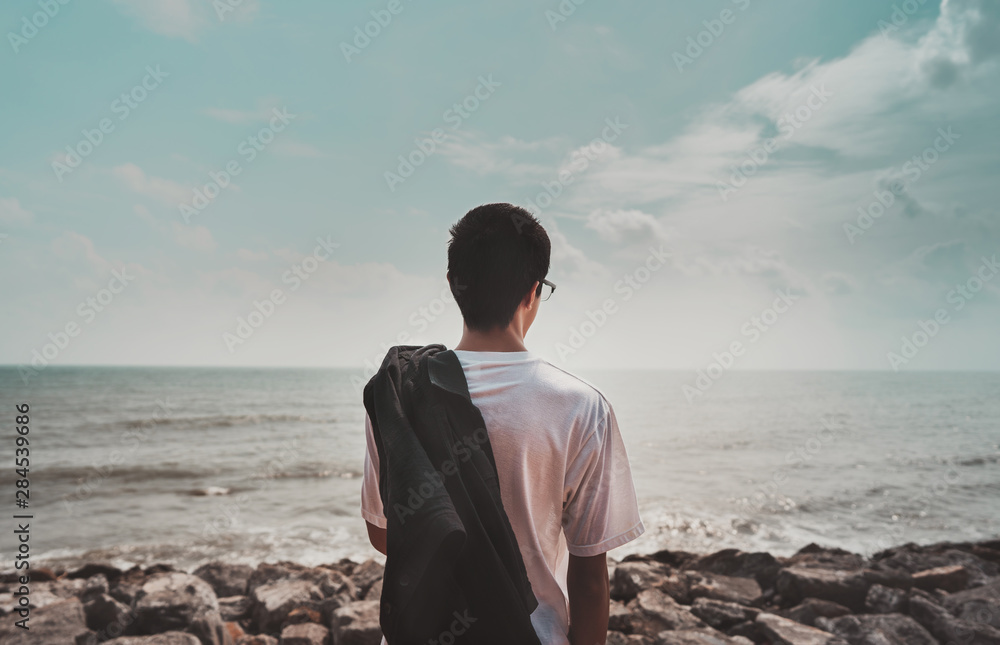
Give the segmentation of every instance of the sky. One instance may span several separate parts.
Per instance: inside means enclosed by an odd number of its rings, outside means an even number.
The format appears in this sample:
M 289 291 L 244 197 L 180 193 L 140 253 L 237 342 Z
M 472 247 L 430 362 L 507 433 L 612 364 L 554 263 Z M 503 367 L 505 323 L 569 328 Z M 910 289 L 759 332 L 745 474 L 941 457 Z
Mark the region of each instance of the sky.
M 793 0 L 627 1 L 534 0 L 487 4 L 379 0 L 354 3 L 252 0 L 19 0 L 0 7 L 0 88 L 0 362 L 34 370 L 71 364 L 373 367 L 393 344 L 458 343 L 461 317 L 445 288 L 447 229 L 467 211 L 482 203 L 511 202 L 535 211 L 553 241 L 550 279 L 558 285 L 525 339 L 529 349 L 566 368 L 662 368 L 717 372 L 731 369 L 996 370 L 1000 365 L 1000 5 L 992 0 Z

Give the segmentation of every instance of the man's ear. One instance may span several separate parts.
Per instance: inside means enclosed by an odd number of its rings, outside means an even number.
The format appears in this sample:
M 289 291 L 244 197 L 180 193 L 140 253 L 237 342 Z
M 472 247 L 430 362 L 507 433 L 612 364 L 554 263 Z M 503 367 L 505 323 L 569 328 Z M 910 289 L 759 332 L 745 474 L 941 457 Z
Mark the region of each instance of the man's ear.
M 522 301 L 522 303 L 526 308 L 530 308 L 532 303 L 532 299 L 536 297 L 536 293 L 540 282 L 536 281 L 526 295 Z

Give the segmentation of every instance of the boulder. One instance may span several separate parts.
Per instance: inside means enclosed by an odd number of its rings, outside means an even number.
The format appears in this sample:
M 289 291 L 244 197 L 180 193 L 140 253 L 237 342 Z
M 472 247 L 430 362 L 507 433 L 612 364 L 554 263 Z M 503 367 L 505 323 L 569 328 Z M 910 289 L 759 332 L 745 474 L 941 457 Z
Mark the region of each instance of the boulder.
M 820 617 L 833 618 L 851 614 L 850 609 L 834 602 L 812 598 L 807 598 L 801 603 L 792 608 L 781 611 L 778 615 L 808 626 L 815 626 L 815 620 Z
M 680 630 L 707 627 L 703 621 L 691 613 L 687 608 L 680 605 L 669 596 L 657 589 L 648 589 L 640 593 L 626 605 L 631 614 L 628 620 L 630 629 L 626 630 L 631 633 L 656 634 L 664 630 Z
M 845 606 L 856 612 L 865 611 L 865 601 L 870 583 L 866 579 L 861 571 L 848 571 L 794 566 L 783 569 L 778 573 L 776 587 L 786 606 L 794 605 L 809 597 L 832 601 Z
M 627 635 L 620 632 L 613 631 L 609 631 L 607 636 L 606 645 L 653 645 L 653 639 L 644 635 Z
M 240 638 L 235 645 L 279 645 L 278 639 L 272 636 L 264 634 L 257 635 L 247 635 Z
M 135 599 L 146 579 L 145 575 L 139 567 L 135 567 L 125 572 L 117 579 L 113 581 L 109 578 L 110 584 L 109 595 L 126 605 L 131 606 L 135 603 Z
M 372 559 L 370 559 L 355 566 L 350 574 L 350 578 L 357 590 L 358 599 L 362 599 L 370 588 L 377 582 L 383 579 L 384 571 L 384 566 Z
M 251 600 L 248 596 L 236 596 L 224 597 L 218 599 L 220 614 L 223 620 L 227 622 L 240 620 L 249 617 L 251 606 Z
M 770 613 L 760 613 L 755 622 L 758 628 L 773 645 L 848 645 L 846 641 L 827 632 L 792 621 Z
M 873 614 L 906 613 L 908 609 L 908 595 L 906 591 L 899 589 L 885 586 L 878 584 L 873 584 L 869 590 L 865 600 L 866 611 Z
M 740 636 L 731 637 L 710 629 L 695 629 L 691 630 L 665 631 L 658 633 L 654 641 L 654 645 L 753 645 L 752 641 Z
M 969 572 L 963 565 L 949 565 L 925 570 L 912 574 L 913 585 L 928 592 L 937 589 L 941 589 L 948 592 L 954 592 L 961 591 L 967 588 L 969 580 Z
M 325 627 L 321 625 L 313 623 L 301 623 L 289 625 L 282 630 L 280 641 L 281 645 L 327 645 L 327 640 L 329 636 L 329 630 Z
M 913 544 L 909 544 L 883 551 L 873 556 L 873 568 L 902 570 L 913 574 L 930 569 L 956 565 L 963 565 L 969 574 L 969 586 L 980 586 L 987 583 L 991 577 L 1000 576 L 1000 563 L 984 559 L 970 552 L 958 548 L 954 545 L 945 543 L 923 547 Z
M 218 601 L 211 587 L 199 577 L 180 572 L 167 572 L 151 575 L 142 586 L 137 594 L 135 609 L 135 628 L 140 635 L 155 634 L 168 631 L 183 631 L 196 635 L 203 645 L 227 645 L 231 642 L 220 615 Z
M 746 577 L 756 579 L 762 588 L 773 587 L 778 571 L 781 567 L 780 563 L 771 554 L 764 552 L 747 553 L 736 549 L 727 549 L 699 558 L 688 566 L 694 570 L 734 577 Z
M 76 595 L 84 602 L 92 598 L 109 593 L 110 587 L 108 580 L 104 574 L 97 574 L 88 578 L 83 581 L 83 586 Z
M 292 562 L 279 562 L 277 563 L 260 563 L 250 576 L 247 583 L 247 590 L 248 596 L 255 589 L 260 586 L 281 580 L 290 579 L 308 568 Z
M 332 617 L 330 630 L 332 645 L 380 645 L 382 636 L 379 620 L 379 601 L 359 601 L 335 610 Z
M 846 616 L 838 618 L 817 618 L 818 626 L 846 640 L 852 645 L 939 645 L 926 629 L 909 616 L 898 614 L 874 614 L 872 615 Z
M 258 632 L 278 634 L 289 612 L 298 606 L 307 605 L 312 601 L 321 601 L 324 595 L 318 586 L 307 580 L 290 580 L 284 579 L 254 587 L 251 596 L 251 607 L 252 623 Z
M 224 622 L 224 627 L 232 642 L 236 642 L 246 634 L 242 626 L 236 622 L 228 621 L 230 622 Z
M 900 589 L 909 591 L 913 586 L 913 582 L 912 575 L 908 572 L 898 569 L 887 569 L 864 569 L 862 573 L 865 579 L 872 584 L 878 584 L 887 587 Z
M 1000 577 L 992 579 L 990 583 L 982 586 L 952 594 L 945 598 L 943 604 L 952 614 L 966 621 L 984 623 L 1000 630 Z
M 725 631 L 738 624 L 755 619 L 759 611 L 747 608 L 735 603 L 702 597 L 696 599 L 691 607 L 691 613 L 712 627 L 721 631 Z
M 363 595 L 362 600 L 380 600 L 383 586 L 383 579 L 379 579 L 368 588 Z
M 0 624 L 0 643 L 7 645 L 37 645 L 43 643 L 78 645 L 96 645 L 97 641 L 95 633 L 87 628 L 83 606 L 77 598 L 71 598 L 52 603 L 31 612 L 27 624 L 29 629 L 23 629 L 15 625 L 15 621 L 22 619 L 18 614 L 5 616 Z
M 619 563 L 615 568 L 610 580 L 610 594 L 613 599 L 627 602 L 637 596 L 639 592 L 651 588 L 658 587 L 665 582 L 670 573 L 670 567 L 658 562 L 633 561 Z
M 254 569 L 248 565 L 232 564 L 227 564 L 219 562 L 213 562 L 200 566 L 192 574 L 209 583 L 218 598 L 246 595 L 247 591 L 247 584 Z
M 701 573 L 687 572 L 687 576 L 690 580 L 689 593 L 692 600 L 703 597 L 746 605 L 755 605 L 761 601 L 762 593 L 761 587 L 755 579 L 749 578 L 734 577 L 708 573 Z
M 104 576 L 110 582 L 116 582 L 124 573 L 118 568 L 106 563 L 87 563 L 81 567 L 66 574 L 66 579 L 87 579 L 99 574 Z
M 127 628 L 134 623 L 134 617 L 130 608 L 106 594 L 100 594 L 89 599 L 84 605 L 87 628 L 99 633 L 100 640 L 118 637 L 126 633 Z
M 104 645 L 200 645 L 199 639 L 194 635 L 182 632 L 174 631 L 159 634 L 146 636 L 131 636 L 116 638 L 109 641 L 105 641 Z
M 803 568 L 814 568 L 840 570 L 856 570 L 864 567 L 864 560 L 861 556 L 842 549 L 822 547 L 812 543 L 801 549 L 784 563 L 787 566 L 795 566 Z
M 631 624 L 630 620 L 631 612 L 621 601 L 611 600 L 609 607 L 609 617 L 608 626 L 609 630 L 619 631 L 628 634 L 631 630 Z
M 915 591 L 910 597 L 909 602 L 910 615 L 942 643 L 958 643 L 962 645 L 995 645 L 1000 642 L 1000 630 L 994 628 L 984 622 L 971 622 L 956 617 L 925 595 Z

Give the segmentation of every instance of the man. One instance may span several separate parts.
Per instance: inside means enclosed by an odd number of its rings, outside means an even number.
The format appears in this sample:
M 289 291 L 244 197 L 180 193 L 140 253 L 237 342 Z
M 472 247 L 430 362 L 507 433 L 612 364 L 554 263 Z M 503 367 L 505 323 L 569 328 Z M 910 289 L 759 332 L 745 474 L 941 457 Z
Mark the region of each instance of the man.
M 463 336 L 454 350 L 464 372 L 473 404 L 481 411 L 496 464 L 501 499 L 538 604 L 529 619 L 543 645 L 600 645 L 606 642 L 609 607 L 609 585 L 605 552 L 638 538 L 645 530 L 639 515 L 629 464 L 612 406 L 598 389 L 531 353 L 523 341 L 541 306 L 556 286 L 544 279 L 549 269 L 551 245 L 543 226 L 528 212 L 510 204 L 489 204 L 472 209 L 450 229 L 447 277 L 464 319 Z M 373 547 L 386 554 L 386 519 L 379 491 L 379 455 L 370 417 L 366 416 L 367 447 L 361 508 Z

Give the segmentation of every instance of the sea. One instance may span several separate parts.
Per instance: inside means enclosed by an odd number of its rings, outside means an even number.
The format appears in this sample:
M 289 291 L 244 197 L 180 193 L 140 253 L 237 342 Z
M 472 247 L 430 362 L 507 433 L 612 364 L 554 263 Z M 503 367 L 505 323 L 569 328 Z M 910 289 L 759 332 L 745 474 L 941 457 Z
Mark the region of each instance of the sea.
M 380 556 L 369 545 L 359 507 L 364 441 L 361 370 L 336 369 L 83 367 L 48 366 L 24 382 L 15 367 L 0 367 L 0 446 L 1 570 L 12 570 L 16 549 L 13 514 L 30 514 L 30 555 L 33 565 L 70 568 L 87 561 L 106 561 L 121 567 L 167 563 L 186 571 L 213 559 L 250 564 L 288 560 L 310 565 Z M 578 375 L 599 388 L 613 405 L 628 452 L 646 534 L 609 554 L 613 558 L 665 549 L 708 552 L 730 547 L 788 555 L 813 542 L 869 555 L 896 544 L 990 539 L 1000 535 L 1000 372 L 728 372 L 693 397 L 683 388 L 698 379 L 694 372 L 581 370 Z M 18 404 L 29 406 L 27 508 L 16 508 L 15 441 Z

